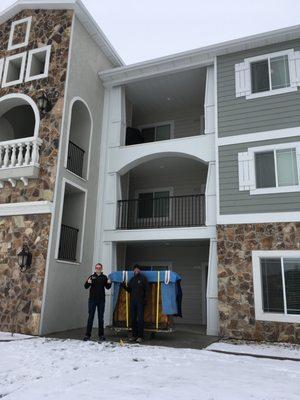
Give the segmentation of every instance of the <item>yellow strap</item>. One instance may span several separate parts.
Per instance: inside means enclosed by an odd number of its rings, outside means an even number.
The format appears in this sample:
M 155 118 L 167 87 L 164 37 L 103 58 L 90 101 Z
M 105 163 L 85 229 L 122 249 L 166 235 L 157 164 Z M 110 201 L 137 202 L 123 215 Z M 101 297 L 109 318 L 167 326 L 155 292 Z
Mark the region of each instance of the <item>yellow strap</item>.
M 129 302 L 128 293 L 126 289 L 126 326 L 128 329 L 129 325 Z M 126 287 L 128 283 L 128 271 L 125 271 Z
M 160 287 L 160 271 L 158 271 L 157 284 L 157 296 L 156 313 L 156 330 L 158 330 L 159 320 L 159 303 Z

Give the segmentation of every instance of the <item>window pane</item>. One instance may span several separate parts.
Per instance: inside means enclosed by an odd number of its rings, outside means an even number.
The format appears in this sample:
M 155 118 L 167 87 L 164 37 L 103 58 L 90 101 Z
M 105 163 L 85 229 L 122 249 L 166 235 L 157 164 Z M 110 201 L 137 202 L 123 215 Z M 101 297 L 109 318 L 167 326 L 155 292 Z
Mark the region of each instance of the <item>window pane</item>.
M 153 193 L 141 193 L 139 194 L 138 211 L 138 218 L 151 218 L 153 215 Z
M 286 54 L 285 56 L 275 57 L 270 59 L 271 75 L 272 89 L 275 89 L 282 88 L 290 86 L 289 67 L 288 61 L 288 57 Z
M 300 314 L 300 259 L 284 259 L 284 266 L 285 284 L 286 290 L 287 312 L 289 314 Z
M 158 126 L 156 129 L 156 140 L 158 141 L 162 140 L 166 140 L 170 139 L 170 125 L 164 125 L 162 126 Z
M 261 61 L 255 62 L 251 64 L 251 77 L 252 93 L 254 93 L 266 91 L 270 90 L 269 77 L 268 64 L 268 60 L 265 60 Z
M 157 217 L 165 217 L 169 216 L 169 200 L 170 202 L 169 196 L 169 192 L 167 191 L 164 191 L 160 192 L 156 192 L 154 195 L 155 200 L 154 201 L 154 216 Z
M 149 128 L 145 128 L 141 130 L 141 135 L 143 136 L 144 140 L 144 142 L 154 142 L 155 140 L 155 127 L 151 127 Z
M 267 152 L 255 153 L 255 159 L 256 181 L 256 188 L 261 188 L 276 187 L 275 169 L 274 156 L 274 151 L 269 151 Z
M 281 262 L 280 258 L 263 258 L 260 260 L 261 264 L 262 290 L 263 298 L 263 308 L 264 312 L 273 312 L 284 313 L 283 288 L 282 283 Z
M 296 160 L 296 149 L 294 148 L 292 149 L 284 149 L 276 151 L 277 163 L 278 186 L 284 186 L 297 185 L 298 183 L 297 161 Z

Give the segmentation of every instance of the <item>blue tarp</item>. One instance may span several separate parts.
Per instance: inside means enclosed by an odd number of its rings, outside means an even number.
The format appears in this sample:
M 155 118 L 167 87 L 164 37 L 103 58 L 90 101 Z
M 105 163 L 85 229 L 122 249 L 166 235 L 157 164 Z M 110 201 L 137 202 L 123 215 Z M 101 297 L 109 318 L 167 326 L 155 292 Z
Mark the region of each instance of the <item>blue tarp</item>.
M 170 273 L 170 277 L 168 285 L 165 282 L 165 271 L 160 271 L 161 292 L 162 298 L 162 310 L 163 314 L 168 315 L 174 315 L 178 314 L 177 295 L 177 281 L 181 281 L 181 277 L 176 273 L 172 271 Z M 123 281 L 124 277 L 123 271 L 117 271 L 110 274 L 108 278 L 111 280 L 114 285 L 113 296 L 113 306 L 115 310 L 119 293 L 120 286 Z M 141 273 L 147 277 L 149 283 L 156 283 L 158 280 L 158 271 L 142 271 Z M 133 272 L 128 270 L 128 282 L 133 276 Z

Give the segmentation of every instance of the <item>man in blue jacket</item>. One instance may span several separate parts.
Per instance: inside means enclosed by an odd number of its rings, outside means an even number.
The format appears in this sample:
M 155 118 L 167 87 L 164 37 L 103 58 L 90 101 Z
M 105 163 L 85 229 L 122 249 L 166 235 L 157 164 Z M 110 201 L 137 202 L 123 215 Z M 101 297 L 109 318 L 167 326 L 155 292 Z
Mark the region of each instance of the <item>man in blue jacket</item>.
M 86 289 L 90 288 L 88 307 L 88 312 L 89 314 L 87 324 L 86 333 L 84 338 L 84 342 L 90 339 L 92 330 L 94 317 L 96 309 L 97 307 L 98 315 L 98 332 L 99 340 L 101 341 L 105 340 L 104 333 L 104 323 L 103 318 L 105 307 L 105 289 L 111 289 L 111 282 L 103 272 L 103 268 L 102 264 L 98 263 L 95 267 L 95 272 L 90 276 L 89 276 L 84 285 Z

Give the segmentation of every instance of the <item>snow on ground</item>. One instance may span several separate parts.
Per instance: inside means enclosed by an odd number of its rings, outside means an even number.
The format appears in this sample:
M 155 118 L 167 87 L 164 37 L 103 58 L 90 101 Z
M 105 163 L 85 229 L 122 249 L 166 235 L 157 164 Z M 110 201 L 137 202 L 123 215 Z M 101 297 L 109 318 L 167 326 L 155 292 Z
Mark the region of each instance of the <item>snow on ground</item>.
M 10 341 L 26 339 L 32 338 L 33 336 L 16 333 L 12 334 L 11 332 L 0 332 L 0 341 Z
M 275 357 L 288 358 L 300 359 L 300 346 L 298 345 L 277 343 L 260 343 L 238 342 L 231 342 L 227 343 L 221 342 L 216 342 L 207 347 L 208 350 L 217 350 L 222 351 L 233 352 L 241 354 L 245 353 L 248 354 L 254 354 L 258 355 Z M 300 370 L 300 363 L 299 368 Z M 300 393 L 299 398 L 300 400 Z
M 204 350 L 180 349 L 141 345 L 124 345 L 109 343 L 82 342 L 73 340 L 60 340 L 40 338 L 10 342 L 0 342 L 0 398 L 7 400 L 91 400 L 95 399 L 124 400 L 140 400 L 144 399 L 161 400 L 299 400 L 300 392 L 300 363 L 293 361 L 282 361 L 216 353 Z

